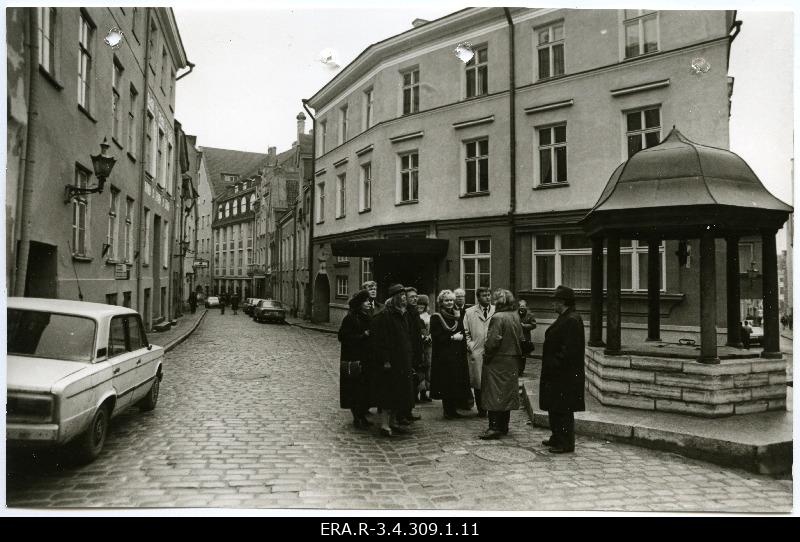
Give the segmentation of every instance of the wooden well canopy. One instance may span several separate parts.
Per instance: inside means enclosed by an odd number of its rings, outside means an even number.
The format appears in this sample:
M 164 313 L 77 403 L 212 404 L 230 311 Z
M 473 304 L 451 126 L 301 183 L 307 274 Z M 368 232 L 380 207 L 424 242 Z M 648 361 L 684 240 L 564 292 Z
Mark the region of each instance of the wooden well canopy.
M 590 345 L 605 345 L 609 354 L 621 352 L 621 290 L 620 239 L 637 238 L 648 242 L 648 340 L 660 341 L 659 302 L 659 246 L 662 240 L 700 239 L 700 263 L 701 363 L 718 363 L 716 337 L 716 301 L 715 238 L 726 238 L 728 345 L 741 346 L 739 330 L 739 279 L 738 244 L 741 236 L 762 235 L 764 318 L 764 357 L 780 357 L 776 235 L 794 209 L 770 193 L 743 159 L 730 151 L 694 143 L 674 128 L 659 145 L 638 152 L 614 171 L 595 206 L 580 222 L 592 242 L 592 301 Z M 603 243 L 607 250 L 608 296 L 606 342 L 602 341 L 603 273 Z

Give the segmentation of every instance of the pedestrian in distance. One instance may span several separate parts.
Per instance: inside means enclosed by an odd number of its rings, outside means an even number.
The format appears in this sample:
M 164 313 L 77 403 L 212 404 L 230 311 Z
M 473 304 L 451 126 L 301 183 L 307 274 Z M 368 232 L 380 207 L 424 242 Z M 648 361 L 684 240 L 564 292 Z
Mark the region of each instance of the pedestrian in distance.
M 585 337 L 583 321 L 575 309 L 574 290 L 559 284 L 552 296 L 552 308 L 559 315 L 546 331 L 543 348 L 540 387 L 540 409 L 547 411 L 552 435 L 542 443 L 548 446 L 551 453 L 566 453 L 573 452 L 575 447 L 574 412 L 585 410 L 584 396 L 585 374 L 584 370 Z
M 749 350 L 750 346 L 750 339 L 752 332 L 752 328 L 747 320 L 741 322 L 741 326 L 740 331 L 743 348 Z
M 424 325 L 419 316 L 417 305 L 418 294 L 416 288 L 410 286 L 405 288 L 407 304 L 405 315 L 408 322 L 408 326 L 413 355 L 412 360 L 412 367 L 414 374 L 409 392 L 411 396 L 410 404 L 413 406 L 416 402 L 417 392 L 417 372 L 422 363 L 423 352 L 422 331 Z M 417 420 L 422 419 L 420 415 L 414 414 L 413 409 L 407 411 L 398 413 L 398 423 L 401 425 L 407 425 Z
M 188 300 L 190 308 L 192 314 L 196 313 L 198 299 L 196 298 L 198 297 L 196 292 L 192 291 L 191 291 L 189 295 L 189 300 Z
M 369 304 L 369 293 L 365 290 L 360 290 L 348 301 L 349 311 L 342 321 L 338 334 L 338 339 L 341 344 L 340 361 L 340 407 L 344 409 L 350 409 L 353 417 L 353 426 L 358 429 L 368 429 L 372 424 L 366 418 L 366 413 L 370 407 L 369 394 L 369 364 L 371 350 Z
M 397 433 L 409 433 L 408 429 L 398 424 L 397 413 L 407 412 L 413 408 L 413 397 L 409 391 L 413 384 L 413 371 L 412 367 L 413 349 L 406 310 L 407 304 L 405 289 L 400 283 L 389 286 L 387 300 L 382 311 L 372 318 L 370 329 L 370 335 L 372 339 L 373 353 L 370 387 L 372 401 L 379 407 L 381 415 L 380 435 L 391 437 Z
M 527 356 L 534 351 L 534 345 L 532 339 L 532 330 L 536 328 L 536 320 L 532 313 L 528 311 L 526 300 L 520 299 L 518 302 L 518 313 L 520 317 L 523 333 L 523 338 L 522 347 L 523 355 L 521 359 L 521 363 L 519 375 L 523 377 L 526 364 Z
M 361 285 L 361 289 L 365 289 L 369 292 L 370 310 L 370 316 L 374 316 L 373 317 L 384 309 L 384 305 L 377 300 L 377 283 L 374 281 L 366 281 Z
M 234 291 L 233 295 L 232 295 L 230 300 L 231 304 L 231 308 L 233 312 L 233 315 L 237 315 L 237 312 L 239 307 L 240 299 L 239 295 L 237 291 Z
M 522 354 L 521 344 L 523 336 L 521 323 L 513 295 L 509 290 L 499 289 L 494 292 L 493 299 L 496 311 L 489 322 L 483 354 L 481 399 L 483 407 L 488 410 L 489 427 L 479 438 L 486 440 L 492 440 L 508 434 L 511 410 L 517 410 L 520 406 L 518 373 Z
M 458 411 L 459 407 L 469 403 L 472 395 L 469 385 L 469 370 L 467 364 L 463 325 L 455 310 L 455 294 L 450 290 L 442 290 L 437 299 L 438 312 L 431 316 L 430 324 L 432 343 L 431 394 L 432 398 L 442 400 L 444 418 L 449 420 L 463 417 Z
M 481 383 L 485 340 L 490 321 L 495 312 L 495 306 L 491 303 L 492 297 L 491 289 L 485 287 L 478 287 L 475 292 L 477 303 L 465 311 L 464 324 L 468 361 L 470 384 L 473 390 L 475 404 L 477 408 L 478 417 L 487 417 L 487 412 L 481 402 Z
M 423 354 L 422 363 L 417 369 L 417 390 L 419 394 L 418 398 L 419 402 L 430 402 L 432 401 L 429 395 L 431 375 L 431 345 L 430 322 L 431 315 L 428 311 L 430 302 L 428 295 L 419 295 L 417 299 L 417 310 L 423 325 L 421 332 L 423 344 Z
M 225 315 L 225 309 L 227 302 L 227 295 L 224 291 L 219 297 L 220 308 L 221 314 Z

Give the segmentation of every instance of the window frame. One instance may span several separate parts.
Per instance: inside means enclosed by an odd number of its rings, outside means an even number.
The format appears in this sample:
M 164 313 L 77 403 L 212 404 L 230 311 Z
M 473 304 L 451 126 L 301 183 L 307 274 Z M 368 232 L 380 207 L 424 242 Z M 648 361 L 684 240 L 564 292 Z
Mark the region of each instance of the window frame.
M 339 145 L 344 144 L 347 140 L 347 136 L 349 120 L 348 118 L 349 112 L 349 104 L 345 103 L 344 105 L 339 108 L 339 136 L 338 141 Z
M 122 148 L 122 123 L 121 112 L 122 106 L 120 89 L 122 85 L 121 82 L 124 72 L 124 68 L 115 55 L 112 62 L 112 139 Z
M 336 298 L 347 298 L 349 294 L 349 275 L 336 275 Z
M 89 198 L 85 195 L 76 195 L 72 200 L 72 255 L 80 257 L 88 257 L 89 252 L 91 227 L 90 223 L 91 217 L 91 203 Z M 75 171 L 75 186 L 79 188 L 88 188 L 92 173 L 86 168 L 79 164 L 76 164 Z
M 462 177 L 461 196 L 467 196 L 482 195 L 489 194 L 491 182 L 490 175 L 490 139 L 488 135 L 462 141 L 462 148 L 463 158 L 462 162 L 463 172 Z M 469 166 L 471 162 L 475 162 L 475 190 L 470 191 Z M 484 168 L 480 165 L 485 161 L 486 177 L 486 188 L 481 190 L 480 181 L 481 177 L 480 173 Z M 486 155 L 480 154 L 480 143 L 486 141 Z M 469 145 L 475 145 L 475 156 L 469 157 Z
M 317 203 L 316 207 L 317 215 L 315 218 L 315 223 L 318 224 L 324 223 L 325 215 L 325 179 L 316 183 L 315 196 L 317 199 Z
M 566 186 L 569 184 L 569 172 L 568 123 L 564 121 L 534 126 L 535 134 L 534 143 L 535 147 L 534 158 L 534 171 L 535 187 Z M 556 153 L 558 148 L 565 148 L 565 162 L 567 173 L 564 181 L 558 181 L 558 175 Z M 541 153 L 546 150 L 550 152 L 551 174 L 552 181 L 545 182 L 542 170 L 542 164 Z M 555 128 L 564 127 L 564 141 L 555 142 Z M 544 130 L 550 130 L 550 143 L 546 144 L 541 144 L 541 132 Z
M 91 114 L 93 103 L 93 87 L 91 83 L 93 72 L 93 59 L 95 35 L 96 26 L 88 15 L 85 10 L 81 9 L 79 13 L 78 61 L 77 94 L 77 103 L 85 112 Z
M 662 103 L 657 103 L 624 110 L 622 112 L 622 157 L 623 161 L 628 160 L 632 155 L 629 154 L 628 139 L 631 135 L 640 135 L 640 143 L 643 141 L 646 145 L 646 134 L 658 132 L 658 142 L 654 146 L 661 142 L 663 135 L 662 129 L 664 125 L 663 118 Z M 647 128 L 645 125 L 645 111 L 657 109 L 659 117 L 659 125 L 654 128 Z M 628 115 L 637 113 L 640 115 L 641 129 L 628 131 Z M 638 152 L 650 147 L 642 145 Z
M 360 164 L 359 187 L 359 212 L 367 212 L 371 211 L 372 195 L 372 161 Z
M 359 275 L 361 279 L 359 284 L 363 284 L 369 281 L 372 281 L 374 276 L 374 259 L 371 257 L 361 257 L 360 260 L 360 268 Z
M 397 154 L 397 165 L 398 173 L 396 187 L 396 204 L 404 204 L 417 203 L 419 200 L 419 186 L 420 182 L 419 165 L 419 149 L 414 149 Z M 409 185 L 408 189 L 409 199 L 403 199 L 404 174 L 408 174 Z M 403 159 L 409 157 L 409 168 L 403 169 Z M 417 191 L 412 195 L 412 190 L 414 174 L 416 179 L 415 187 Z M 416 166 L 412 165 L 411 156 L 416 156 Z
M 621 26 L 620 38 L 621 42 L 621 58 L 623 61 L 637 58 L 648 55 L 655 54 L 661 51 L 660 32 L 660 10 L 647 10 L 643 9 L 629 10 L 620 10 Z M 646 19 L 655 19 L 655 31 L 656 35 L 655 39 L 656 47 L 656 51 L 644 51 L 645 46 L 644 37 L 644 24 Z M 638 54 L 628 56 L 627 43 L 627 28 L 635 24 L 638 29 Z M 626 11 L 637 11 L 636 15 L 627 19 Z
M 366 130 L 372 127 L 374 123 L 374 88 L 371 87 L 363 91 L 364 107 L 364 111 L 363 130 Z
M 488 283 L 487 287 L 491 288 L 492 274 L 492 262 L 491 258 L 492 250 L 492 240 L 491 236 L 479 236 L 477 237 L 466 237 L 459 240 L 460 257 L 459 280 L 459 287 L 465 290 L 466 294 L 466 303 L 471 304 L 476 304 L 475 293 L 475 289 L 481 285 L 480 277 L 487 274 L 479 272 L 479 260 L 488 260 L 489 264 Z M 468 260 L 474 261 L 474 284 L 470 285 L 466 284 L 465 277 L 465 262 Z M 480 241 L 489 241 L 489 252 L 479 252 L 480 248 Z M 468 254 L 465 251 L 465 245 L 469 242 L 474 242 L 475 252 Z
M 347 204 L 346 191 L 347 177 L 346 172 L 336 175 L 336 199 L 335 218 L 337 219 L 346 217 L 346 202 Z
M 535 67 L 534 71 L 535 81 L 545 81 L 566 75 L 566 57 L 565 53 L 566 47 L 566 36 L 564 19 L 534 28 L 534 35 L 533 35 L 535 54 L 534 55 Z M 541 76 L 541 67 L 539 51 L 548 49 L 548 76 Z M 555 59 L 554 48 L 560 45 L 562 48 L 562 60 L 561 73 L 555 73 Z M 545 43 L 539 43 L 539 34 L 546 30 L 548 33 L 548 41 Z M 554 29 L 561 27 L 562 38 L 554 40 Z
M 128 123 L 128 131 L 127 138 L 128 154 L 134 157 L 136 156 L 137 136 L 136 113 L 138 112 L 137 104 L 139 92 L 131 82 L 129 89 L 129 100 Z
M 489 62 L 488 51 L 489 47 L 486 43 L 473 47 L 473 57 L 465 64 L 464 79 L 464 93 L 465 99 L 475 98 L 485 96 L 489 94 Z M 474 84 L 473 93 L 470 95 L 470 74 L 474 72 Z M 486 53 L 486 61 L 480 61 L 479 59 L 481 51 Z M 481 70 L 483 67 L 483 74 L 481 77 Z
M 146 207 L 144 207 L 143 222 L 142 226 L 144 229 L 144 241 L 142 266 L 149 266 L 150 262 L 151 240 L 150 241 L 151 228 L 150 224 L 152 211 Z
M 120 190 L 111 185 L 109 192 L 110 203 L 108 215 L 109 219 L 106 240 L 109 247 L 106 260 L 115 261 L 119 260 L 119 248 L 118 244 L 119 234 L 119 202 L 121 194 Z
M 35 9 L 37 9 L 37 36 L 39 48 L 38 59 L 39 66 L 54 78 L 57 76 L 56 72 L 58 63 L 56 62 L 56 58 L 58 49 L 57 44 L 57 29 L 58 13 L 56 7 L 40 6 Z M 47 17 L 45 17 L 45 10 L 47 10 Z
M 124 261 L 127 263 L 133 263 L 133 248 L 134 244 L 133 233 L 133 227 L 135 207 L 135 200 L 129 197 L 126 197 L 126 211 L 124 233 L 125 238 L 124 253 Z
M 419 67 L 413 67 L 400 72 L 401 90 L 400 100 L 401 104 L 401 111 L 403 116 L 420 112 L 420 72 Z M 406 107 L 406 94 L 407 90 L 409 94 L 408 109 Z M 411 82 L 407 84 L 405 81 L 407 75 L 411 77 Z

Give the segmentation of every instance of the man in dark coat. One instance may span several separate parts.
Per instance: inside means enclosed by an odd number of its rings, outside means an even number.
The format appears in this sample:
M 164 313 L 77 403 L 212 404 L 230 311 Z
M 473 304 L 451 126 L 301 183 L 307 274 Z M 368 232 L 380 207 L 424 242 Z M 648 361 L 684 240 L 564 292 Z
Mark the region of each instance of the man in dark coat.
M 389 298 L 386 303 L 384 309 L 373 318 L 370 327 L 370 334 L 372 338 L 373 358 L 372 378 L 370 384 L 373 400 L 382 411 L 382 421 L 380 431 L 382 435 L 391 437 L 395 433 L 407 433 L 408 429 L 397 424 L 397 413 L 410 411 L 414 404 L 410 390 L 413 384 L 413 371 L 412 367 L 413 351 L 409 328 L 409 321 L 405 314 L 407 303 L 405 289 L 401 284 L 393 284 L 388 291 Z
M 416 374 L 418 369 L 423 363 L 423 342 L 422 337 L 424 325 L 417 309 L 417 302 L 418 294 L 416 288 L 412 287 L 405 287 L 407 303 L 405 314 L 408 323 L 409 335 L 412 348 L 412 366 L 415 378 L 409 391 L 412 398 L 411 403 L 413 406 L 416 402 L 417 390 Z M 401 425 L 407 425 L 422 418 L 410 409 L 408 411 L 398 413 L 398 423 Z
M 574 412 L 585 410 L 584 395 L 584 362 L 585 340 L 583 320 L 575 310 L 574 291 L 570 288 L 559 285 L 552 296 L 554 311 L 560 315 L 546 331 L 543 348 L 539 403 L 540 408 L 548 412 L 552 436 L 542 444 L 550 446 L 550 453 L 564 453 L 573 452 L 575 443 L 574 424 Z
M 366 302 L 369 296 L 366 290 L 360 290 L 348 302 L 350 310 L 343 320 L 338 333 L 338 338 L 341 343 L 340 366 L 340 407 L 351 410 L 354 426 L 359 429 L 365 429 L 372 425 L 365 417 L 370 406 L 369 397 L 369 381 L 368 366 L 371 350 L 370 327 L 370 318 Z
M 370 308 L 369 316 L 374 316 L 381 312 L 384 308 L 384 305 L 377 300 L 377 283 L 374 281 L 366 281 L 361 285 L 361 289 L 367 290 L 369 294 Z
M 188 300 L 192 315 L 196 313 L 197 303 L 197 293 L 193 291 L 191 291 L 189 295 L 189 300 Z
M 235 291 L 231 297 L 230 299 L 231 307 L 232 310 L 234 315 L 237 315 L 238 307 L 239 309 L 240 298 L 238 292 L 239 291 Z

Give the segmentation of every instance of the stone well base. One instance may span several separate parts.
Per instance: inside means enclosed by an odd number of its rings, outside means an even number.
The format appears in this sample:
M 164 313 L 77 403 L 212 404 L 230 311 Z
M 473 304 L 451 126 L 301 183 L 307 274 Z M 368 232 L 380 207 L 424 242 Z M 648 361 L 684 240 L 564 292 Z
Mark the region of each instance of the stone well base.
M 754 357 L 721 360 L 719 365 L 700 364 L 693 359 L 632 354 L 606 355 L 602 348 L 586 347 L 586 378 L 588 392 L 604 405 L 687 414 L 704 417 L 718 417 L 786 409 L 786 360 Z

